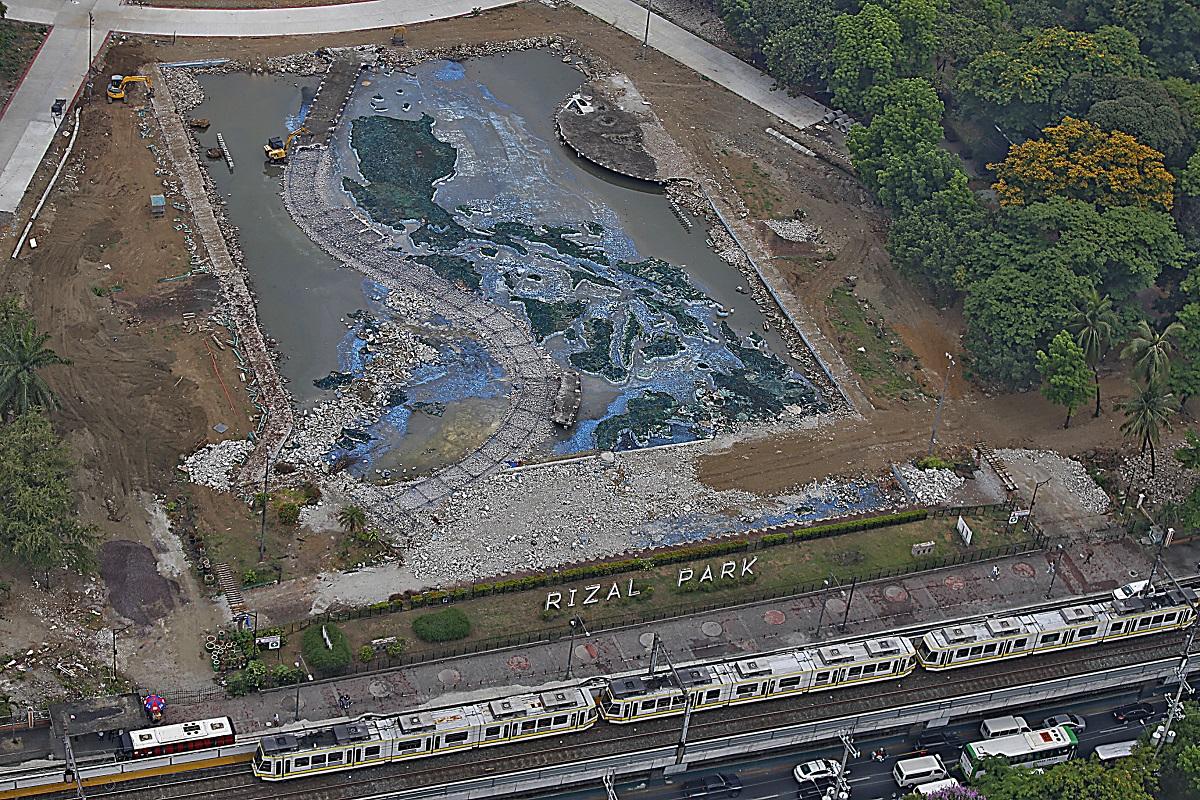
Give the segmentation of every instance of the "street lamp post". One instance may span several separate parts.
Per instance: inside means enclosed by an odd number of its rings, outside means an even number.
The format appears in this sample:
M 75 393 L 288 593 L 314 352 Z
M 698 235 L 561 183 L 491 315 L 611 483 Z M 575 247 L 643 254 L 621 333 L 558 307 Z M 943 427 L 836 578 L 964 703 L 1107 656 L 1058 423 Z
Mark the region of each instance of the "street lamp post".
M 653 0 L 648 0 L 647 7 L 647 14 L 643 44 L 642 55 L 644 56 L 646 49 L 648 46 L 648 38 L 652 13 Z
M 302 674 L 297 678 L 295 700 L 295 710 L 294 721 L 298 722 L 299 718 L 300 704 L 300 689 L 304 682 L 303 678 L 306 676 L 308 681 L 313 681 L 312 673 L 308 673 L 307 666 L 301 654 L 298 660 L 294 662 L 294 666 L 298 669 L 302 669 Z
M 1026 517 L 1024 529 L 1027 533 L 1032 522 L 1034 507 L 1035 509 L 1038 492 L 1041 487 L 1048 484 L 1054 478 L 1047 478 L 1045 481 L 1035 482 L 1035 487 L 1032 496 L 1029 511 Z
M 936 441 L 938 428 L 941 421 L 944 402 L 948 389 L 948 385 L 952 369 L 954 365 L 953 355 L 947 352 L 945 355 L 947 360 L 946 369 L 944 374 L 943 383 L 936 408 L 928 450 L 928 454 L 932 456 Z
M 586 628 L 582 619 L 577 613 L 569 620 L 570 628 L 570 634 L 568 655 L 564 680 L 570 680 L 572 676 L 573 657 L 575 638 L 578 631 L 582 631 L 586 637 L 590 638 L 590 633 Z

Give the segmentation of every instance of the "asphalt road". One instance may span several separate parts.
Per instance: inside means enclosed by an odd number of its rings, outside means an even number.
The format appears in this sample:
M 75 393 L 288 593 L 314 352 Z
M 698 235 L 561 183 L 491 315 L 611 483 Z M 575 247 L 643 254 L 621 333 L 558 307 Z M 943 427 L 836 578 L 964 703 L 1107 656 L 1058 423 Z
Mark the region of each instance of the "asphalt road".
M 791 800 L 797 796 L 797 785 L 791 770 L 800 762 L 818 758 L 841 759 L 841 745 L 814 749 L 774 752 L 768 755 L 752 756 L 740 761 L 694 769 L 676 776 L 615 784 L 616 793 L 620 800 L 681 800 L 683 782 L 718 772 L 737 775 L 744 787 L 738 800 Z M 1054 714 L 1070 712 L 1083 716 L 1088 726 L 1079 736 L 1079 757 L 1087 757 L 1099 745 L 1139 738 L 1144 729 L 1141 723 L 1119 724 L 1112 718 L 1111 709 L 1141 699 L 1151 703 L 1159 713 L 1145 724 L 1152 725 L 1161 720 L 1165 712 L 1165 700 L 1161 689 L 1155 695 L 1140 697 L 1135 691 L 1089 698 L 1060 705 L 1023 709 L 1011 712 L 1022 715 L 1035 730 L 1044 718 Z M 886 736 L 857 739 L 855 743 L 861 754 L 847 762 L 852 800 L 890 800 L 901 795 L 890 773 L 898 758 L 911 757 L 916 733 L 910 736 Z M 981 740 L 978 717 L 940 729 L 959 734 L 965 742 Z M 575 792 L 540 795 L 557 800 L 607 800 L 603 787 Z M 958 748 L 941 754 L 948 767 L 956 764 L 960 752 Z M 875 761 L 870 754 L 882 746 L 888 755 L 882 763 Z

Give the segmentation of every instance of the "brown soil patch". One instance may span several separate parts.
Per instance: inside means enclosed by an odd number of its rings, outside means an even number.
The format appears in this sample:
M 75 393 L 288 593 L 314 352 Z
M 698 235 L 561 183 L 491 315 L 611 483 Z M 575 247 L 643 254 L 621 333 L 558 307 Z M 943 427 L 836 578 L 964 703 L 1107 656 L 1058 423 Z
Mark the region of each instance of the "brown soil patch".
M 155 556 L 148 546 L 139 543 L 125 540 L 107 541 L 102 547 L 100 553 L 100 573 L 108 587 L 111 607 L 120 615 L 140 625 L 146 625 L 166 615 L 175 606 L 174 595 L 178 587 L 159 575 Z

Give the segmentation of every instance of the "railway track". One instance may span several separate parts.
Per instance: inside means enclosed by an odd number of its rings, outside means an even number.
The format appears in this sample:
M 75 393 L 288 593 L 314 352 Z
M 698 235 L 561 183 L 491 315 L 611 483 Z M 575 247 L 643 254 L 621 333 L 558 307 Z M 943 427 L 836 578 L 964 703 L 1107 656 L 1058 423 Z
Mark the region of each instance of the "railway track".
M 348 800 L 376 792 L 401 790 L 576 761 L 585 754 L 590 758 L 676 744 L 681 722 L 678 716 L 619 726 L 601 722 L 583 734 L 486 749 L 280 783 L 266 783 L 255 779 L 246 765 L 169 778 L 146 779 L 89 788 L 88 797 L 97 800 L 122 800 L 135 797 L 150 800 L 190 800 L 217 795 L 230 800 L 262 800 L 301 797 L 317 800 Z M 1182 635 L 1174 634 L 1148 642 L 1117 642 L 1080 652 L 1035 657 L 1014 663 L 998 663 L 971 670 L 946 673 L 916 672 L 902 680 L 749 705 L 698 714 L 692 720 L 688 739 L 697 741 L 792 724 L 799 719 L 825 719 L 849 715 L 872 709 L 930 701 L 1177 656 Z M 1086 660 L 1062 657 L 1086 655 Z M 62 793 L 56 797 L 69 798 L 74 793 Z

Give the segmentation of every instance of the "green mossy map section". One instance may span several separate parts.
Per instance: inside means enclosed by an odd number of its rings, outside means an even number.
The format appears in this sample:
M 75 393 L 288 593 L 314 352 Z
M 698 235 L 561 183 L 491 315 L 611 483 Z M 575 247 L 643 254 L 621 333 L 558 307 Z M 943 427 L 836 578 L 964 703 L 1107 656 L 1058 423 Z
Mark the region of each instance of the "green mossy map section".
M 398 228 L 406 220 L 420 220 L 425 224 L 412 235 L 415 241 L 450 249 L 468 237 L 468 233 L 448 212 L 433 201 L 435 183 L 453 173 L 457 155 L 453 146 L 436 138 L 431 131 L 435 120 L 425 113 L 419 120 L 404 120 L 379 116 L 358 118 L 352 121 L 352 144 L 359 157 L 359 170 L 368 183 L 364 186 L 349 178 L 343 178 L 343 186 L 376 220 Z
M 668 428 L 670 420 L 675 416 L 678 403 L 670 394 L 653 391 L 648 391 L 630 400 L 624 413 L 605 419 L 598 424 L 595 430 L 596 445 L 599 450 L 613 450 L 622 431 L 628 430 L 640 441 L 645 442 L 656 433 Z

